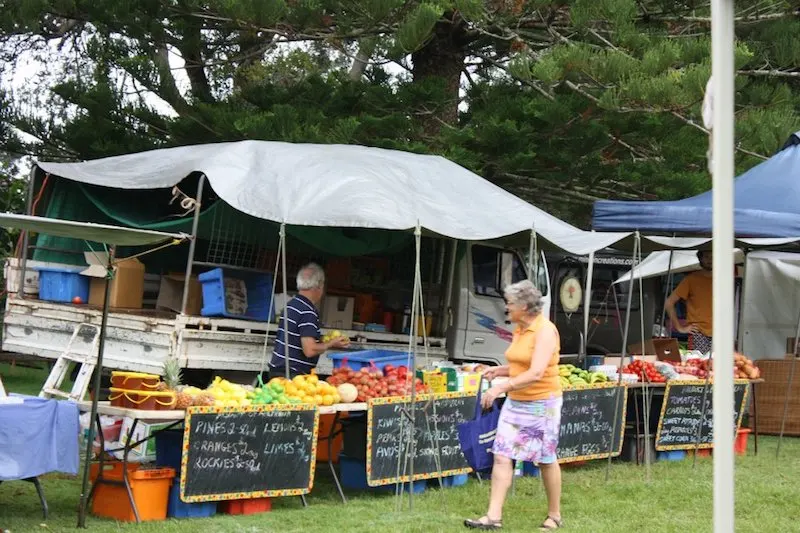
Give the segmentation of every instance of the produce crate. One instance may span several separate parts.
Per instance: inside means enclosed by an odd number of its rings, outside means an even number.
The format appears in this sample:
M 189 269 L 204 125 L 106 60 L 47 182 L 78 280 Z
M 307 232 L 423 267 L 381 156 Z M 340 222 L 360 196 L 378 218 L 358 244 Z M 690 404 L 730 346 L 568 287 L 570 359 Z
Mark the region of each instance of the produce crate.
M 49 267 L 39 267 L 36 269 L 39 273 L 39 299 L 47 301 L 62 302 L 73 302 L 73 299 L 80 298 L 81 303 L 88 303 L 89 298 L 90 278 L 79 273 L 84 269 Z
M 357 413 L 351 413 L 347 419 L 341 421 L 343 429 L 343 439 L 340 457 L 344 455 L 354 459 L 366 459 L 366 426 L 367 418 L 366 413 L 359 414 Z
M 458 474 L 460 475 L 447 476 L 442 478 L 442 487 L 446 488 L 462 486 L 468 482 L 469 476 L 468 474 Z M 438 478 L 434 478 L 429 480 L 433 487 L 438 487 Z
M 376 368 L 381 369 L 388 365 L 398 366 L 405 365 L 408 361 L 408 353 L 391 350 L 361 350 L 363 351 L 344 352 L 329 354 L 328 357 L 333 363 L 334 370 L 345 366 L 357 371 L 364 367 L 370 367 L 373 363 Z
M 253 499 L 247 499 L 227 501 L 221 502 L 218 507 L 218 511 L 221 513 L 235 515 L 248 515 L 272 511 L 272 502 L 271 498 L 255 498 Z
M 670 451 L 661 451 L 657 452 L 656 457 L 657 461 L 680 461 L 685 459 L 687 455 L 686 450 L 672 450 Z
M 182 446 L 184 434 L 183 430 L 165 430 L 155 433 L 156 465 L 160 467 L 169 467 L 175 469 L 177 477 L 181 475 Z
M 384 485 L 377 487 L 370 487 L 367 482 L 366 461 L 361 459 L 350 458 L 342 454 L 339 458 L 340 474 L 340 480 L 342 487 L 357 490 L 369 490 L 377 492 L 395 492 L 396 488 L 395 484 Z M 403 488 L 404 492 L 409 492 L 413 484 L 413 493 L 418 494 L 424 492 L 427 486 L 427 480 L 418 480 L 412 483 L 404 483 Z
M 217 511 L 217 502 L 184 503 L 180 498 L 180 483 L 174 483 L 170 490 L 167 511 L 167 516 L 171 518 L 204 518 L 214 516 Z
M 198 280 L 202 283 L 203 305 L 201 312 L 201 316 L 222 317 L 250 320 L 265 321 L 270 321 L 269 313 L 272 289 L 272 275 L 267 273 L 258 273 L 239 271 L 224 271 L 221 267 L 198 275 Z M 231 285 L 234 280 L 240 280 L 244 283 L 247 301 L 246 309 L 242 312 L 237 312 L 230 308 L 227 285 Z
M 793 436 L 800 436 L 800 372 L 796 372 L 790 392 L 788 385 L 788 379 L 792 361 L 785 359 L 756 360 L 755 365 L 761 370 L 761 376 L 766 382 L 755 385 L 757 394 L 755 398 L 758 417 L 758 429 L 760 434 L 780 434 L 785 401 L 788 393 L 789 400 L 784 435 Z M 797 370 L 800 370 L 800 362 L 798 362 Z
M 132 494 L 141 521 L 166 520 L 170 487 L 176 472 L 170 468 L 141 469 L 136 465 L 129 465 L 128 476 Z M 135 517 L 124 486 L 114 486 L 102 484 L 96 487 L 92 505 L 92 514 L 122 521 L 135 521 Z M 122 482 L 122 468 L 121 463 L 109 463 L 104 470 L 104 478 Z M 96 467 L 92 476 L 92 482 L 96 478 L 98 469 Z

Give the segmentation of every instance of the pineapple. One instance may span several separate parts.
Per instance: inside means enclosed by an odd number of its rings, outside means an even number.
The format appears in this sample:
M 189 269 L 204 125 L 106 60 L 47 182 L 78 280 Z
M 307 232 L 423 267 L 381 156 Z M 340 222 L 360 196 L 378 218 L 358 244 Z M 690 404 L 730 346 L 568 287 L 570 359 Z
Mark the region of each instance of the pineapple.
M 191 398 L 191 406 L 203 406 L 207 407 L 210 406 L 214 406 L 216 401 L 213 395 L 209 393 L 204 391 Z
M 170 358 L 165 361 L 163 377 L 166 390 L 175 392 L 176 398 L 175 409 L 184 409 L 192 404 L 192 397 L 183 391 L 183 387 L 181 384 L 182 375 L 180 365 L 178 360 L 174 358 Z

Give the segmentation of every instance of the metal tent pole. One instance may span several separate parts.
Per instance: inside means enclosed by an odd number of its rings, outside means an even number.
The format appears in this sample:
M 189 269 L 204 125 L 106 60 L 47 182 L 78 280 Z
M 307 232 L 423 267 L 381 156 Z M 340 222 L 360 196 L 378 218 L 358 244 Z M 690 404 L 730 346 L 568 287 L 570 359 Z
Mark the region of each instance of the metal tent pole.
M 727 533 L 735 531 L 734 433 L 730 423 L 734 419 L 733 298 L 734 221 L 733 217 L 734 201 L 733 195 L 734 163 L 734 86 L 735 82 L 734 57 L 735 36 L 734 29 L 734 0 L 711 0 L 712 66 L 714 108 L 712 144 L 713 194 L 713 344 L 715 380 L 713 389 L 714 437 L 714 533 Z
M 622 370 L 627 352 L 627 342 L 630 326 L 630 320 L 633 291 L 633 277 L 635 274 L 636 262 L 636 255 L 641 243 L 640 233 L 636 230 L 634 244 L 631 277 L 629 281 L 627 300 L 627 305 L 622 342 L 621 355 L 618 371 L 618 378 L 617 387 L 615 395 L 615 403 L 614 420 L 611 429 L 610 437 L 612 448 L 616 434 L 616 427 L 619 421 L 618 419 L 621 396 L 620 392 L 622 385 Z M 609 480 L 612 455 L 609 453 L 605 477 L 606 481 Z M 638 441 L 637 444 L 637 454 L 638 452 Z
M 103 366 L 103 358 L 106 335 L 106 330 L 109 308 L 111 278 L 113 274 L 113 260 L 115 253 L 115 247 L 111 247 L 108 255 L 107 268 L 104 291 L 104 299 L 98 343 L 98 351 L 94 379 L 93 394 L 90 412 L 89 427 L 86 446 L 84 468 L 81 487 L 81 495 L 79 508 L 78 527 L 85 528 L 88 497 L 89 472 L 94 439 L 94 432 L 101 386 L 101 378 Z
M 22 230 L 22 246 L 19 265 L 19 282 L 18 297 L 24 300 L 24 290 L 29 240 L 29 232 L 26 230 Z M 34 165 L 31 169 L 29 176 L 29 180 L 26 201 L 26 214 L 31 215 L 35 186 L 36 166 Z
M 414 340 L 411 369 L 412 373 L 412 379 L 410 399 L 411 403 L 410 457 L 410 466 L 409 510 L 413 510 L 414 479 L 415 469 L 416 439 L 415 440 L 416 430 L 416 362 L 418 326 L 420 318 L 419 308 L 421 304 L 419 295 L 422 295 L 421 284 L 421 273 L 420 269 L 421 253 L 421 227 L 418 220 L 414 233 L 415 237 L 416 258 L 415 263 L 415 286 L 414 309 L 412 309 L 412 318 L 411 331 Z M 414 316 L 415 311 L 417 316 Z
M 593 282 L 593 274 L 595 257 L 595 253 L 593 250 L 588 257 L 588 263 L 584 292 L 584 319 L 583 338 L 581 344 L 581 348 L 579 356 L 585 359 L 588 355 L 589 329 L 592 286 Z
M 280 239 L 279 244 L 279 250 L 283 253 L 280 255 L 282 276 L 282 286 L 285 304 L 283 313 L 284 323 L 284 337 L 283 341 L 284 347 L 285 376 L 287 380 L 291 379 L 290 374 L 289 354 L 288 323 L 288 315 L 287 311 L 288 297 L 287 281 L 286 260 L 286 227 L 285 223 L 281 223 L 279 235 Z
M 667 279 L 664 291 L 664 301 L 662 307 L 661 318 L 659 324 L 660 332 L 662 337 L 670 337 L 669 332 L 665 332 L 666 314 L 666 302 L 671 292 L 673 276 L 672 268 L 673 260 L 674 250 L 670 248 L 668 266 Z M 674 325 L 671 324 L 671 330 Z
M 778 458 L 781 450 L 782 442 L 785 430 L 786 419 L 788 415 L 789 401 L 791 390 L 792 389 L 798 356 L 800 352 L 798 345 L 798 338 L 800 338 L 800 313 L 798 317 L 796 332 L 794 339 L 793 353 L 788 380 L 788 385 L 785 397 L 781 423 L 781 427 L 776 452 L 776 458 Z
M 199 179 L 194 208 L 194 213 L 192 225 L 192 237 L 189 244 L 188 256 L 182 297 L 181 314 L 186 316 L 190 289 L 190 282 L 192 273 L 195 254 L 202 199 L 203 191 L 206 177 L 203 173 Z

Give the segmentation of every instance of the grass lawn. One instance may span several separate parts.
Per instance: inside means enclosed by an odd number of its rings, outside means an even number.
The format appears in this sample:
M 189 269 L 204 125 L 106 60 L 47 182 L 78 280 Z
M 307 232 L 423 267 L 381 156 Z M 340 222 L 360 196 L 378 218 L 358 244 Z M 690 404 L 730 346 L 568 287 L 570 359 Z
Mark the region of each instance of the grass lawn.
M 350 492 L 348 505 L 340 504 L 325 466 L 317 470 L 316 487 L 308 498 L 309 507 L 303 510 L 298 498 L 274 500 L 271 513 L 239 517 L 218 515 L 212 519 L 173 520 L 136 526 L 90 517 L 88 522 L 91 530 L 105 532 L 125 530 L 174 532 L 191 530 L 218 532 L 291 532 L 334 531 L 338 533 L 373 532 L 466 532 L 461 523 L 464 518 L 481 516 L 486 510 L 489 485 L 472 480 L 466 486 L 442 490 L 432 489 L 414 497 L 413 511 L 409 511 L 407 495 L 399 512 L 395 496 Z M 605 481 L 605 460 L 564 470 L 563 513 L 567 531 L 586 533 L 616 533 L 628 531 L 699 533 L 712 531 L 712 460 L 698 459 L 696 469 L 692 469 L 692 460 L 652 464 L 649 481 L 645 468 L 619 462 L 612 463 L 610 481 Z M 794 511 L 800 498 L 800 439 L 785 439 L 780 461 L 775 458 L 777 438 L 762 437 L 758 456 L 737 457 L 736 508 L 737 532 L 781 532 L 800 531 Z M 21 481 L 0 484 L 0 527 L 14 532 L 73 530 L 76 524 L 76 512 L 79 496 L 79 479 L 55 474 L 43 478 L 52 517 L 44 524 L 33 485 Z M 520 478 L 506 505 L 503 529 L 510 531 L 534 531 L 545 515 L 546 507 L 544 493 L 538 478 Z M 38 393 L 44 373 L 0 364 L 0 372 L 8 389 L 15 392 Z

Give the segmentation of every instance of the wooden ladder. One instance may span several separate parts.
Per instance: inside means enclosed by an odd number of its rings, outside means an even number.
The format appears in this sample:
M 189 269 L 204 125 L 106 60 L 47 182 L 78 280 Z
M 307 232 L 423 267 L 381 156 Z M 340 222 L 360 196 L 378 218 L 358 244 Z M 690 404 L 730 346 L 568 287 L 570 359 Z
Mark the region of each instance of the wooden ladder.
M 100 330 L 99 326 L 82 322 L 76 326 L 70 339 L 65 349 L 56 361 L 39 395 L 43 398 L 62 398 L 74 401 L 82 401 L 89 387 L 91 378 L 96 366 L 97 358 L 97 352 Z M 88 353 L 78 354 L 71 352 L 74 343 L 84 328 L 93 330 L 91 343 Z M 80 368 L 71 390 L 67 392 L 60 389 L 68 375 L 71 362 L 79 364 Z

